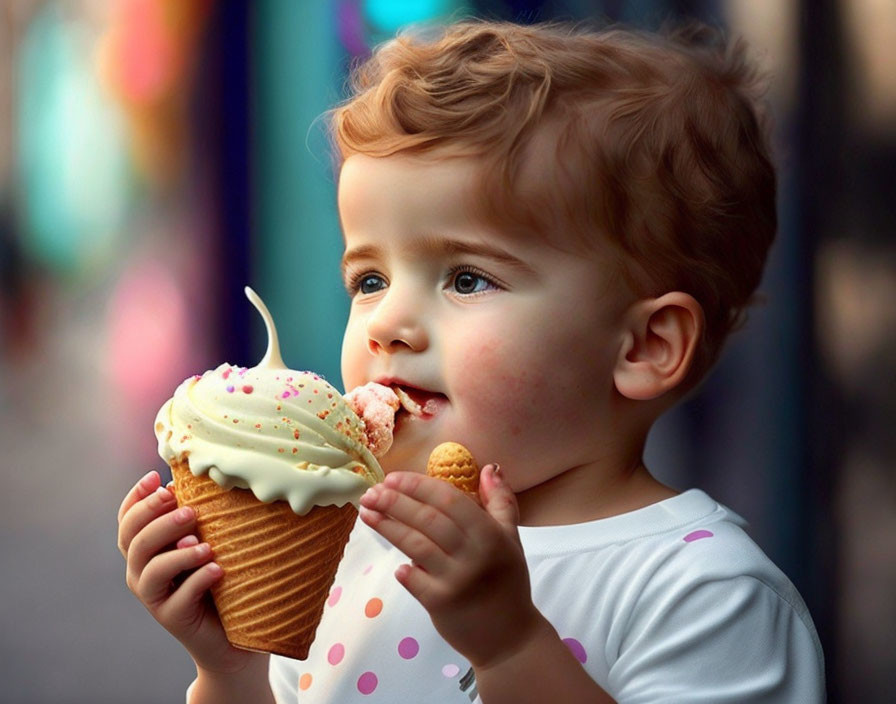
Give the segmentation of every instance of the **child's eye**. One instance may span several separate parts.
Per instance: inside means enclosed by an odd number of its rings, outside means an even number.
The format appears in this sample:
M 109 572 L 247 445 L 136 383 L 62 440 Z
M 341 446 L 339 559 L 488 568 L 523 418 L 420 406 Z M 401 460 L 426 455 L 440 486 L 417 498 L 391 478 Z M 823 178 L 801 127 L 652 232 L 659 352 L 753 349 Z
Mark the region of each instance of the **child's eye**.
M 449 287 L 456 293 L 463 295 L 469 295 L 499 288 L 497 284 L 489 277 L 483 273 L 467 268 L 462 268 L 452 272 L 449 279 Z
M 384 289 L 387 285 L 383 277 L 378 274 L 370 273 L 366 273 L 354 277 L 349 281 L 348 288 L 351 294 L 359 293 L 363 295 L 368 295 Z

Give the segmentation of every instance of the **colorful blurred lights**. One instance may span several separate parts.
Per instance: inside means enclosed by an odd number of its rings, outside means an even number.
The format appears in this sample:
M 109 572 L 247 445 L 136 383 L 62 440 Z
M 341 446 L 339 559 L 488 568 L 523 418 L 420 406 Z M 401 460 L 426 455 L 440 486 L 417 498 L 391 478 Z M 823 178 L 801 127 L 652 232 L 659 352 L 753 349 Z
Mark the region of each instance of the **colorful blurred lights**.
M 122 231 L 127 208 L 128 165 L 121 126 L 115 109 L 103 100 L 89 57 L 89 42 L 83 27 L 65 21 L 51 5 L 34 19 L 23 43 L 18 101 L 18 134 L 23 202 L 23 246 L 30 256 L 57 273 L 77 273 L 109 258 Z
M 362 7 L 365 18 L 379 32 L 390 34 L 402 27 L 410 24 L 426 22 L 446 17 L 453 12 L 463 9 L 466 3 L 455 0 L 363 0 Z
M 185 368 L 195 356 L 191 354 L 189 335 L 189 318 L 186 297 L 171 272 L 159 262 L 148 260 L 139 263 L 124 273 L 110 300 L 108 312 L 108 366 L 114 387 L 126 400 L 139 407 L 145 404 L 158 405 L 188 372 Z

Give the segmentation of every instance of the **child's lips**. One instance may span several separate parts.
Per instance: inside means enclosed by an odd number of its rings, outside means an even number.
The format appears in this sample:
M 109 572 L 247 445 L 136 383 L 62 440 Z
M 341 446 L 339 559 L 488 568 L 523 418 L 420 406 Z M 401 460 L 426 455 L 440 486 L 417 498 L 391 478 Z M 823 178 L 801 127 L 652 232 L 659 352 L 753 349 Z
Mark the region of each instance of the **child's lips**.
M 425 420 L 437 414 L 444 404 L 448 402 L 447 397 L 442 393 L 427 390 L 401 383 L 393 383 L 389 385 L 397 395 L 401 404 L 398 414 L 407 415 Z

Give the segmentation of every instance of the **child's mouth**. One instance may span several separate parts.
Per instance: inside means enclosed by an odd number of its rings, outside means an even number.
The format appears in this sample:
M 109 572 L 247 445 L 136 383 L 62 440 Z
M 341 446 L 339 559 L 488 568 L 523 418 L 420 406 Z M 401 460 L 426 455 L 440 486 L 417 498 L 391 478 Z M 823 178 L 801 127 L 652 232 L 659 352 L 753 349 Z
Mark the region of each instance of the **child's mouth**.
M 411 416 L 422 419 L 427 419 L 437 414 L 442 405 L 447 402 L 447 397 L 442 393 L 429 391 L 412 386 L 395 384 L 390 386 L 400 399 L 401 407 L 396 414 L 396 422 L 403 416 Z

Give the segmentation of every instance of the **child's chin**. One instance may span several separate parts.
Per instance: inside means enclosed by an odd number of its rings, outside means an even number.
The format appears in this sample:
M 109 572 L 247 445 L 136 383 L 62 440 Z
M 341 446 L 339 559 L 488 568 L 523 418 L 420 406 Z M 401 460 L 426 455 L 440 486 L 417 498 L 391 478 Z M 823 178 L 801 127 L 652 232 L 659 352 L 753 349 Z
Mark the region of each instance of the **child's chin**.
M 401 430 L 396 422 L 396 431 L 392 445 L 386 454 L 378 459 L 385 473 L 400 471 L 425 472 L 429 454 L 433 448 L 442 441 L 429 432 L 429 427 L 417 428 L 413 418 Z

